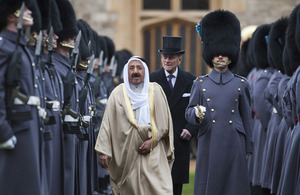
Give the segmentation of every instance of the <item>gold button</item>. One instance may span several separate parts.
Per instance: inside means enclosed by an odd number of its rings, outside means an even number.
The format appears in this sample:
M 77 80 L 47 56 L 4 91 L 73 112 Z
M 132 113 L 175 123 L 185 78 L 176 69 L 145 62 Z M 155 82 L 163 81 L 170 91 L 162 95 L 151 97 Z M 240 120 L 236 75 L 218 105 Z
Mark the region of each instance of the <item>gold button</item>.
M 230 119 L 229 124 L 232 124 L 232 121 Z
M 239 87 L 238 89 L 239 93 L 241 90 Z
M 47 97 L 45 97 L 44 100 L 47 100 Z
M 207 89 L 203 89 L 203 92 L 207 91 L 205 90 Z
M 235 102 L 238 102 L 238 99 L 235 99 Z
M 233 113 L 236 111 L 232 110 L 232 114 Z
M 64 101 L 62 101 L 62 104 L 64 104 Z
M 264 70 L 264 72 L 267 72 L 267 70 Z
M 59 95 L 55 95 L 56 99 L 58 96 Z
M 210 100 L 210 98 L 208 98 L 207 101 L 208 103 Z
M 241 78 L 241 82 L 244 82 L 246 80 L 242 79 Z
M 33 68 L 35 65 L 34 61 L 32 64 Z
M 77 84 L 77 81 L 75 81 L 75 84 Z
M 79 103 L 79 99 L 77 99 L 78 104 Z
M 38 85 L 36 84 L 33 86 L 36 88 L 38 88 Z
M 200 82 L 202 83 L 203 81 L 201 78 Z
M 212 121 L 215 125 L 216 121 L 215 120 Z
M 211 109 L 211 112 L 214 112 L 214 109 Z

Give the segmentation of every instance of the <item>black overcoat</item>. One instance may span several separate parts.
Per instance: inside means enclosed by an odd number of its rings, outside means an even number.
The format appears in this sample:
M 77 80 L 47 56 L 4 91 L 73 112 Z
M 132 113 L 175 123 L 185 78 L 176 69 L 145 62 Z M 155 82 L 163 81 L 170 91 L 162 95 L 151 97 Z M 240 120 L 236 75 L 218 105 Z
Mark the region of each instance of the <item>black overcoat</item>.
M 161 86 L 165 93 L 168 100 L 169 107 L 171 112 L 173 123 L 174 139 L 175 157 L 175 161 L 173 165 L 172 171 L 172 175 L 173 183 L 189 183 L 189 171 L 190 149 L 190 142 L 180 139 L 180 134 L 184 128 L 189 130 L 192 135 L 196 135 L 195 134 L 197 127 L 188 123 L 185 118 L 185 110 L 189 102 L 189 98 L 190 92 L 193 82 L 196 77 L 194 75 L 183 70 L 178 67 L 178 73 L 174 87 L 173 91 L 170 90 L 166 76 L 163 68 L 157 71 L 150 74 L 150 82 L 157 82 Z

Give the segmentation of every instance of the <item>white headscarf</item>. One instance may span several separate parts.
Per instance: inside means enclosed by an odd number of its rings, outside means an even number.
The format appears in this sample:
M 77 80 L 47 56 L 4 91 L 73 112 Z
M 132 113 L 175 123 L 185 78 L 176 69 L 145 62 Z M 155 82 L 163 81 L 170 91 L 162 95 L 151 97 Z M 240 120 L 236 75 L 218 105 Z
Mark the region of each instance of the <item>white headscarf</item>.
M 123 74 L 124 82 L 126 89 L 126 91 L 131 101 L 132 106 L 133 110 L 140 108 L 139 115 L 139 120 L 137 121 L 139 125 L 146 125 L 150 124 L 150 119 L 149 100 L 148 96 L 149 82 L 149 71 L 147 66 L 145 62 L 144 62 L 137 56 L 132 56 L 125 65 L 123 70 Z M 145 72 L 143 86 L 142 92 L 141 93 L 137 93 L 131 90 L 129 81 L 128 72 L 128 66 L 131 61 L 136 61 L 136 60 L 141 62 L 143 65 Z

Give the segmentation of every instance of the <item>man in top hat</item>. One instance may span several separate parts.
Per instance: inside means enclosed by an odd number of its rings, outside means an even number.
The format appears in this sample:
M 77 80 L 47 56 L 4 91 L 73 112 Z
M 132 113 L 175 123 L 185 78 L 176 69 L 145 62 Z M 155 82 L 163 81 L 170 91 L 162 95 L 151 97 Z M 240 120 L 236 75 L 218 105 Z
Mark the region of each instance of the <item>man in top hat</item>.
M 33 25 L 32 11 L 26 8 L 31 6 L 31 1 L 24 1 L 25 8 L 23 14 L 21 7 L 23 1 L 19 0 L 4 0 L 0 2 L 0 11 L 1 13 L 0 26 L 1 31 L 0 36 L 0 99 L 2 105 L 0 109 L 0 172 L 0 190 L 1 194 L 13 195 L 14 194 L 28 194 L 35 195 L 46 194 L 42 190 L 41 182 L 40 157 L 40 131 L 38 121 L 38 109 L 40 100 L 36 91 L 37 86 L 34 73 L 35 65 L 32 57 L 26 45 L 25 37 L 22 31 L 22 27 L 28 27 Z M 23 15 L 23 21 L 18 18 Z
M 245 78 L 233 74 L 230 70 L 237 64 L 239 55 L 241 34 L 239 21 L 235 15 L 229 11 L 217 10 L 206 15 L 197 26 L 197 29 L 201 38 L 203 47 L 203 57 L 208 65 L 214 69 L 207 75 L 198 77 L 194 82 L 191 92 L 190 101 L 185 114 L 186 119 L 191 123 L 199 125 L 198 136 L 197 161 L 196 166 L 194 190 L 194 195 L 212 195 L 216 194 L 229 195 L 250 195 L 250 184 L 247 167 L 247 153 L 252 153 L 252 140 L 250 126 L 251 115 L 250 106 L 249 85 Z
M 157 51 L 161 54 L 161 60 L 162 68 L 159 70 L 150 74 L 150 81 L 158 83 L 162 87 L 167 98 L 173 121 L 174 140 L 175 156 L 174 164 L 172 169 L 173 189 L 174 195 L 181 195 L 183 183 L 189 183 L 189 171 L 190 149 L 190 141 L 196 130 L 196 126 L 189 124 L 186 120 L 184 114 L 189 101 L 191 86 L 192 88 L 193 81 L 196 77 L 194 75 L 183 70 L 179 67 L 182 61 L 182 55 L 186 52 L 181 49 L 181 37 L 167 36 L 163 36 L 163 49 Z

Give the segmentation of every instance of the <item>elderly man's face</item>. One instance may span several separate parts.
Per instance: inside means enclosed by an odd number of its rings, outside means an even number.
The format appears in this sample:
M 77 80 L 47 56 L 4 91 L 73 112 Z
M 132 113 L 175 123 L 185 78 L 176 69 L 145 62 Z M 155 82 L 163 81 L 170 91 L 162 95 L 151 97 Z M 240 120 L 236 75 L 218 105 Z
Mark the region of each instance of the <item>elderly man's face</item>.
M 141 84 L 144 80 L 145 72 L 145 70 L 141 61 L 137 60 L 133 60 L 132 62 L 131 60 L 128 66 L 128 71 L 129 83 L 135 85 Z

